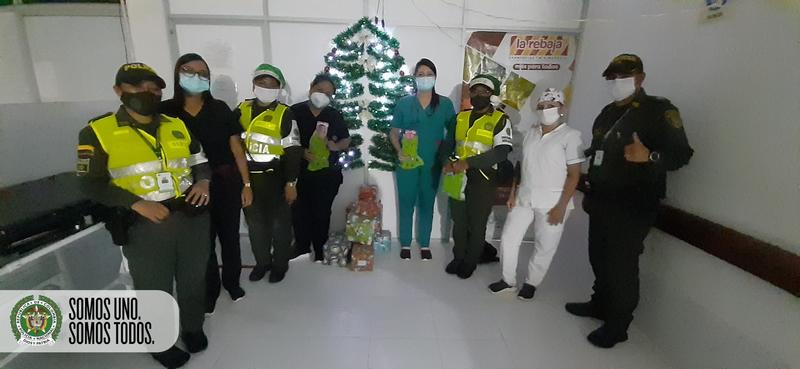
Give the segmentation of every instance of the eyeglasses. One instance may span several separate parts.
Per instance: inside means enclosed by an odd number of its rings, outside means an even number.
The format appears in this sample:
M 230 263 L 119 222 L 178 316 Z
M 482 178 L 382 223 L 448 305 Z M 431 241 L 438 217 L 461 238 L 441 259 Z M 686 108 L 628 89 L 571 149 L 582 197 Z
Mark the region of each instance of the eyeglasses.
M 208 70 L 195 71 L 190 67 L 185 66 L 180 68 L 180 73 L 185 74 L 189 76 L 199 75 L 202 78 L 207 80 L 210 78 L 210 74 Z

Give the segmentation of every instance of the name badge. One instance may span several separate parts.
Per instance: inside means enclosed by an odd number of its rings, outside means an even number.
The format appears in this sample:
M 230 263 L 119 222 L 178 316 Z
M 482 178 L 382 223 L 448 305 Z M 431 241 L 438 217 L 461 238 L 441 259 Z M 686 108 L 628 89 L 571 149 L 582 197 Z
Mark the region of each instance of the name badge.
M 157 180 L 158 184 L 159 192 L 164 193 L 170 193 L 174 192 L 174 186 L 173 179 L 171 174 L 167 172 L 162 172 L 157 174 Z
M 595 152 L 593 163 L 594 166 L 601 166 L 603 161 L 604 153 L 604 151 L 603 150 L 599 150 Z

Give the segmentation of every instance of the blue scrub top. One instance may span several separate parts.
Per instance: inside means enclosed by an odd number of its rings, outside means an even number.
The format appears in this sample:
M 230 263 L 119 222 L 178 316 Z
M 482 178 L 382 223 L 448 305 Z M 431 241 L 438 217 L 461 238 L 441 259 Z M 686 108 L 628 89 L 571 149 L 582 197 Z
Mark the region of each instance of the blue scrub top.
M 434 110 L 430 104 L 424 110 L 415 95 L 409 95 L 398 100 L 394 110 L 391 127 L 401 129 L 401 134 L 406 130 L 416 130 L 419 140 L 418 153 L 427 167 L 435 163 L 438 149 L 445 137 L 446 128 L 455 117 L 455 111 L 451 100 L 445 96 L 439 95 L 439 106 Z

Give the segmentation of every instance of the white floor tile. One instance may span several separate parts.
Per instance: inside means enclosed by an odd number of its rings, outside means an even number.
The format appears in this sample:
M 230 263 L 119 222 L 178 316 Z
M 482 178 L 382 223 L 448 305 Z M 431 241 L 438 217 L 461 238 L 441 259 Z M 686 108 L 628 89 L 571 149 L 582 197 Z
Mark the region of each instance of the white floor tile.
M 369 369 L 389 369 L 442 368 L 442 359 L 438 342 L 434 339 L 405 339 L 383 338 L 373 338 L 370 343 L 369 358 Z
M 444 369 L 469 369 L 473 368 L 477 369 L 484 368 L 505 369 L 514 367 L 514 361 L 506 347 L 505 343 L 500 339 L 496 340 L 472 339 L 465 340 L 455 339 L 439 339 L 439 344 L 441 352 Z

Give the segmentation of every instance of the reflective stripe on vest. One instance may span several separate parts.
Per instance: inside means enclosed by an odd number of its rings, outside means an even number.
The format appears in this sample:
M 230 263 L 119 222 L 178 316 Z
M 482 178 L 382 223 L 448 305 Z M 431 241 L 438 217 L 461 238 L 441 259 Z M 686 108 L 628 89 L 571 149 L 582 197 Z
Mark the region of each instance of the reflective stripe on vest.
M 161 148 L 162 160 L 157 157 L 152 148 L 156 146 L 156 139 L 140 129 L 141 136 L 137 134 L 133 126 L 119 126 L 115 115 L 113 114 L 90 123 L 103 149 L 108 155 L 107 169 L 111 178 L 111 183 L 136 195 L 145 200 L 158 201 L 179 197 L 192 185 L 191 166 L 208 161 L 203 153 L 190 154 L 191 137 L 183 122 L 179 119 L 163 116 L 158 132 Z M 158 174 L 163 172 L 169 173 L 173 182 L 173 190 L 160 192 L 157 180 Z M 152 146 L 148 145 L 144 140 L 149 141 Z
M 240 119 L 240 123 L 245 131 L 242 135 L 248 160 L 258 162 L 268 162 L 280 158 L 284 152 L 284 148 L 292 145 L 291 135 L 284 139 L 282 138 L 281 129 L 284 114 L 287 109 L 286 105 L 278 103 L 275 109 L 270 109 L 266 110 L 254 118 L 252 116 L 252 110 L 253 101 L 245 101 L 238 106 L 241 112 Z
M 458 157 L 463 159 L 481 154 L 491 150 L 494 144 L 494 130 L 502 118 L 504 113 L 496 109 L 491 115 L 485 115 L 479 118 L 470 126 L 470 111 L 465 111 L 458 114 L 457 119 L 455 136 L 456 146 L 456 153 Z

